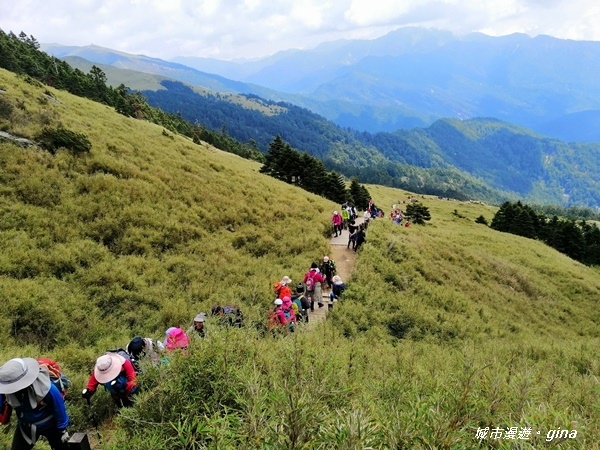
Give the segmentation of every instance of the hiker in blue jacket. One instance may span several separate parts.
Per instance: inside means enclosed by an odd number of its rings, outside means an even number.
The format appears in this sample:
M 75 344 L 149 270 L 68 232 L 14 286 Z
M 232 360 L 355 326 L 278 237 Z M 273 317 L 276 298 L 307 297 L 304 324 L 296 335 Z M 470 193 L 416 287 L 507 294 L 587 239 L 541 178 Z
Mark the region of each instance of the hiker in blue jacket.
M 14 435 L 11 450 L 27 450 L 32 449 L 40 436 L 45 436 L 53 450 L 66 450 L 68 446 L 69 435 L 67 429 L 69 419 L 63 398 L 57 387 L 51 382 L 48 370 L 45 366 L 40 366 L 35 358 L 15 358 L 6 362 L 0 369 L 0 391 L 8 406 L 4 408 L 0 417 L 0 423 L 8 424 L 13 408 L 16 412 L 18 423 Z

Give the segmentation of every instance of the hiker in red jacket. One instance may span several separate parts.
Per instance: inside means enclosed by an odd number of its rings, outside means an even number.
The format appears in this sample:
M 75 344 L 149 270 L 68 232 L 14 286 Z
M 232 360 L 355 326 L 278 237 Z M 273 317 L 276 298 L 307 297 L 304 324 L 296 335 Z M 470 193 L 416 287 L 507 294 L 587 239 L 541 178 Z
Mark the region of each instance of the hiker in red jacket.
M 310 270 L 306 273 L 303 279 L 303 283 L 305 284 L 307 297 L 310 299 L 311 305 L 311 311 L 314 311 L 314 307 L 315 299 L 318 303 L 319 307 L 323 307 L 324 305 L 322 302 L 322 283 L 326 282 L 320 271 L 316 263 L 312 263 Z
M 82 392 L 82 398 L 89 399 L 94 394 L 99 384 L 102 384 L 110 394 L 117 406 L 132 406 L 133 402 L 131 398 L 137 391 L 137 376 L 133 365 L 130 360 L 116 353 L 107 353 L 97 358 L 94 370 L 91 375 L 86 387 Z
M 335 234 L 335 237 L 338 237 L 338 230 L 340 235 L 342 234 L 342 230 L 343 220 L 342 216 L 337 212 L 339 211 L 334 211 L 333 214 L 331 221 L 332 221 L 333 226 Z
M 291 289 L 289 286 L 292 282 L 291 278 L 287 276 L 284 276 L 281 281 L 275 283 L 273 287 L 274 293 L 278 296 L 276 297 L 282 299 L 287 296 L 291 297 L 292 294 Z

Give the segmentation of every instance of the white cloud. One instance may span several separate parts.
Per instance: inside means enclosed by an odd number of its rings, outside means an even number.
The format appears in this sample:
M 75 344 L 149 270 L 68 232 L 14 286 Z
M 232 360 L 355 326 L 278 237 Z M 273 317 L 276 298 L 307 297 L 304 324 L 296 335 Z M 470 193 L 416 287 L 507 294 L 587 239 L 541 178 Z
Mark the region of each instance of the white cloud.
M 289 48 L 309 48 L 325 40 L 344 38 L 373 38 L 399 27 L 408 25 L 433 27 L 463 34 L 475 30 L 498 36 L 520 31 L 531 35 L 548 34 L 563 38 L 600 40 L 600 6 L 588 0 L 167 0 L 21 0 L 1 3 L 0 10 L 0 29 L 17 33 L 22 31 L 34 36 L 41 42 L 54 42 L 69 45 L 87 45 L 91 43 L 131 53 L 140 53 L 163 58 L 186 55 L 223 58 L 262 56 Z

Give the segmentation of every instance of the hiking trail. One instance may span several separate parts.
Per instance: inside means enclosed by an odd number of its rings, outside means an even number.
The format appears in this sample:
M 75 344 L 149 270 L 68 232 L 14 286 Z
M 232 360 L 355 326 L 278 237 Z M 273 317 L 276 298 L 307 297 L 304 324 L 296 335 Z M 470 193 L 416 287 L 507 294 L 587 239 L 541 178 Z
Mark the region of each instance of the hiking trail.
M 336 269 L 336 274 L 340 276 L 343 282 L 347 285 L 350 280 L 356 258 L 356 254 L 351 247 L 347 248 L 349 231 L 344 229 L 338 237 L 331 237 L 330 250 L 328 256 L 335 261 Z M 316 305 L 314 312 L 310 312 L 308 329 L 325 320 L 328 310 L 329 296 L 330 290 L 325 286 L 323 289 L 323 303 L 326 305 L 320 308 Z M 363 224 L 363 217 L 358 217 L 355 221 L 357 225 Z M 337 305 L 337 301 L 334 303 Z

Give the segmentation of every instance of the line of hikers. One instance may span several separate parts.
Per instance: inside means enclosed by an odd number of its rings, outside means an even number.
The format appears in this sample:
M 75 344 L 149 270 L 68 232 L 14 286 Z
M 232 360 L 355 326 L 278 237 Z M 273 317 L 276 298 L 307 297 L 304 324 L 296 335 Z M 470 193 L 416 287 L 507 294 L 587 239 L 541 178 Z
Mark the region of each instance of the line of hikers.
M 13 438 L 11 450 L 28 450 L 33 448 L 40 437 L 44 436 L 53 450 L 68 450 L 70 436 L 67 430 L 69 419 L 64 400 L 71 383 L 56 361 L 49 358 L 24 358 L 12 358 L 0 367 L 0 423 L 9 424 L 14 409 L 17 419 L 17 425 Z M 144 370 L 145 362 L 155 364 L 168 361 L 169 353 L 177 351 L 186 353 L 191 339 L 206 337 L 205 323 L 208 315 L 202 311 L 195 316 L 191 327 L 186 331 L 179 327 L 168 327 L 163 341 L 145 337 L 136 336 L 123 348 L 108 350 L 97 358 L 86 385 L 80 395 L 89 403 L 101 384 L 109 394 L 117 408 L 132 407 L 135 395 L 139 392 L 138 375 Z M 328 309 L 333 308 L 334 302 L 340 299 L 345 287 L 340 277 L 336 274 L 335 262 L 325 255 L 320 266 L 314 263 L 295 287 L 295 293 L 291 291 L 292 281 L 287 275 L 274 285 L 277 296 L 274 309 L 269 314 L 268 328 L 275 332 L 293 332 L 298 321 L 308 323 L 311 311 L 325 306 L 322 291 L 324 287 L 331 290 L 328 296 Z M 235 305 L 214 305 L 211 310 L 211 315 L 219 323 L 227 326 L 242 327 L 245 322 L 241 310 Z
M 359 224 L 356 223 L 357 217 L 355 207 L 349 208 L 345 205 L 347 204 L 342 205 L 341 213 L 334 211 L 331 219 L 334 235 L 333 237 L 337 237 L 342 235 L 343 230 L 348 230 L 348 241 L 347 246 L 348 250 L 352 245 L 352 250 L 357 252 L 362 245 L 366 242 L 366 230 L 370 220 L 373 218 L 379 217 L 377 208 L 375 206 L 371 201 L 368 209 L 364 211 L 363 223 Z
M 328 256 L 324 256 L 323 260 L 320 266 L 313 261 L 310 268 L 304 275 L 302 281 L 296 284 L 292 293 L 293 281 L 289 276 L 285 276 L 273 285 L 273 289 L 276 296 L 273 309 L 269 311 L 267 328 L 274 333 L 281 333 L 294 332 L 296 327 L 297 323 L 309 323 L 310 313 L 315 311 L 315 304 L 320 308 L 325 306 L 323 291 L 323 286 L 331 291 L 326 297 L 328 309 L 332 309 L 335 301 L 339 300 L 346 287 L 340 276 L 336 274 L 335 261 L 331 260 Z
M 39 437 L 44 436 L 53 450 L 68 450 L 70 436 L 67 430 L 69 419 L 65 405 L 64 398 L 71 384 L 70 380 L 62 371 L 59 364 L 50 358 L 12 358 L 0 367 L 0 424 L 9 424 L 14 409 L 16 413 L 17 425 L 13 438 L 11 450 L 28 450 L 34 447 Z M 152 364 L 168 361 L 169 353 L 177 351 L 186 352 L 191 338 L 204 338 L 207 313 L 201 312 L 194 317 L 192 325 L 187 331 L 175 326 L 166 330 L 164 341 L 136 336 L 123 348 L 108 350 L 97 358 L 87 383 L 81 394 L 88 403 L 101 384 L 110 395 L 115 405 L 119 408 L 132 406 L 135 394 L 139 392 L 138 375 L 145 368 L 145 361 Z M 244 319 L 240 309 L 233 305 L 214 305 L 211 310 L 211 314 L 218 323 L 230 326 L 240 327 L 244 325 Z

